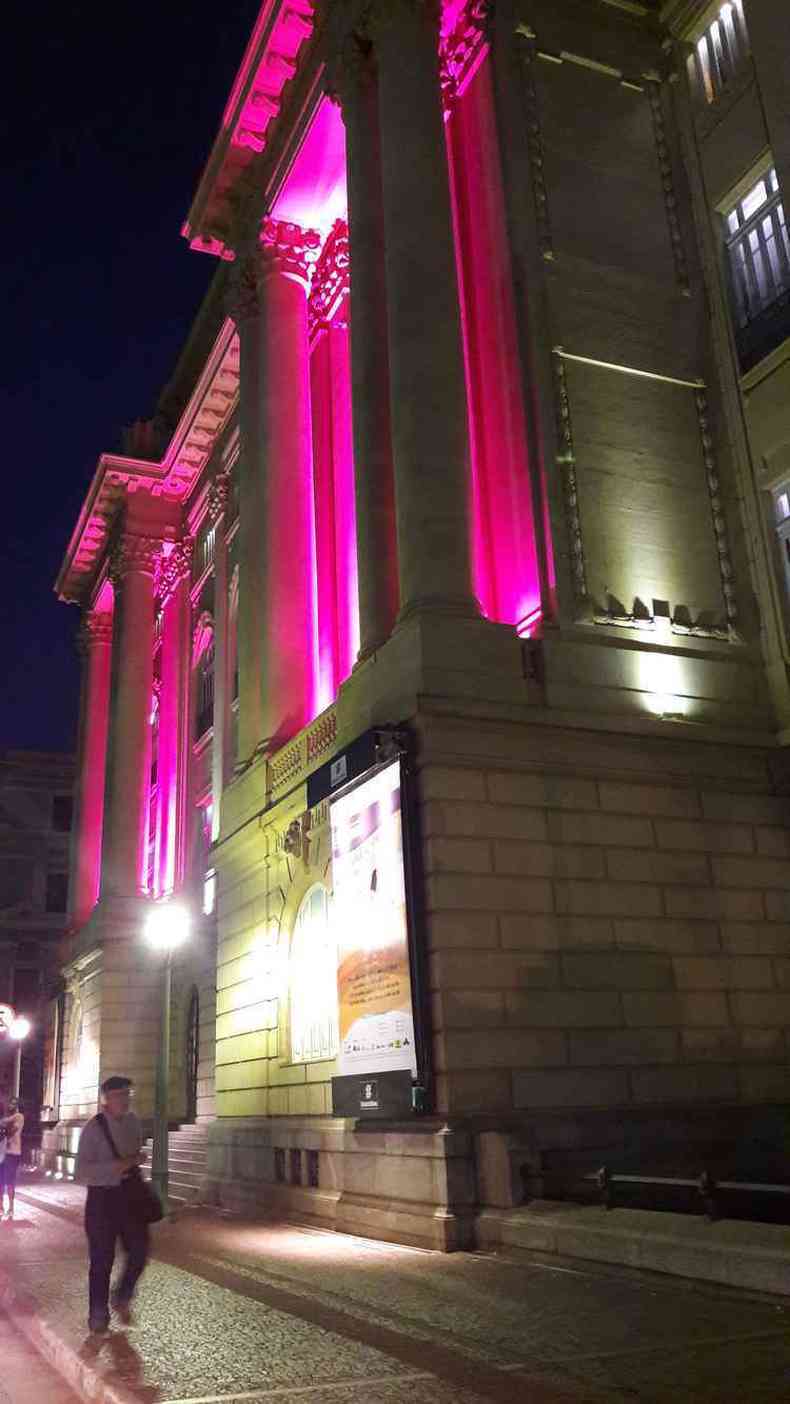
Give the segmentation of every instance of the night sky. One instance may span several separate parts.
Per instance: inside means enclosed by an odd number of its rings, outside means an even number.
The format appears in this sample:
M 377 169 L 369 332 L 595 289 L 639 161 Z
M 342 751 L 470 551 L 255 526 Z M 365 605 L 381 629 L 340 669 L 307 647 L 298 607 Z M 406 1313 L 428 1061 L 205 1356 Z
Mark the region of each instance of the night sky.
M 152 413 L 214 270 L 214 259 L 191 252 L 179 232 L 198 182 L 261 0 L 233 0 L 220 6 L 201 0 L 165 0 L 159 5 L 43 2 L 12 6 L 4 26 L 3 121 L 3 326 L 0 389 L 5 467 L 2 618 L 6 665 L 0 717 L 0 746 L 68 751 L 75 745 L 79 674 L 74 641 L 80 613 L 56 600 L 53 583 L 100 452 L 119 450 L 121 427 Z

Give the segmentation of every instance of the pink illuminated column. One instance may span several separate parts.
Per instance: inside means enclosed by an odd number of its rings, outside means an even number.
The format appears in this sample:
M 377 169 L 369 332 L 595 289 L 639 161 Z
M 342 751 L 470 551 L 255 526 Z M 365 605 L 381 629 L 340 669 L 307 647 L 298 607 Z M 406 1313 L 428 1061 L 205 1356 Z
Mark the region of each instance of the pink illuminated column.
M 262 457 L 261 424 L 261 346 L 257 277 L 259 257 L 257 251 L 235 260 L 226 307 L 237 326 L 240 358 L 239 409 L 241 452 L 239 467 L 239 589 L 237 625 L 237 649 L 239 685 L 237 760 L 249 760 L 266 735 L 263 714 L 264 558 L 262 546 L 264 529 L 262 497 L 265 468 Z
M 93 610 L 84 614 L 79 640 L 82 663 L 82 684 L 80 720 L 79 764 L 76 791 L 76 821 L 74 826 L 70 904 L 72 924 L 77 930 L 86 922 L 98 898 L 102 839 L 110 682 L 110 668 L 113 620 L 112 613 Z
M 106 817 L 102 852 L 101 897 L 131 897 L 145 892 L 146 882 L 150 780 L 150 720 L 153 674 L 154 576 L 161 546 L 159 539 L 125 532 L 114 547 L 111 562 L 111 576 L 115 592 L 115 605 L 112 664 L 112 682 L 105 807 Z
M 263 731 L 274 749 L 308 722 L 318 711 L 317 686 L 316 573 L 307 303 L 309 263 L 317 256 L 321 236 L 296 225 L 266 219 L 262 227 L 258 279 L 260 354 L 260 457 L 265 469 L 262 485 L 259 549 L 263 559 Z
M 155 882 L 156 895 L 170 893 L 182 883 L 184 872 L 189 740 L 190 573 L 192 541 L 187 540 L 173 545 L 168 556 L 163 559 L 161 575 L 162 623 L 161 679 L 157 776 L 158 786 L 157 804 L 158 860 Z
M 228 777 L 231 773 L 235 757 L 230 757 L 230 708 L 232 697 L 232 662 L 229 644 L 229 612 L 228 549 L 225 531 L 227 506 L 230 490 L 230 472 L 226 469 L 217 475 L 210 489 L 208 514 L 215 531 L 214 566 L 214 633 L 215 653 L 212 762 L 212 814 L 211 837 L 214 841 L 220 832 L 222 795 Z
M 352 407 L 354 451 L 360 647 L 360 660 L 372 654 L 389 637 L 397 615 L 399 596 L 391 422 L 381 165 L 376 74 L 369 48 L 354 34 L 348 36 L 334 62 L 331 83 L 340 101 L 346 132 L 348 211 L 350 252 L 350 322 Z
M 438 70 L 438 6 L 419 0 L 374 0 L 370 22 L 378 68 L 392 426 L 402 618 L 423 607 L 475 615 L 478 611 L 473 589 L 470 544 L 470 485 L 466 400 L 450 199 Z

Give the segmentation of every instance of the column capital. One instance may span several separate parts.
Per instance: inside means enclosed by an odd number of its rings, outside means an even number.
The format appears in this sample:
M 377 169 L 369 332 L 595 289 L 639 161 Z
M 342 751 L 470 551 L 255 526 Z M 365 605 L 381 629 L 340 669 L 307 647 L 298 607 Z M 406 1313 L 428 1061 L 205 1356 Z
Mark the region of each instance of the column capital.
M 189 578 L 192 562 L 193 540 L 191 536 L 186 536 L 179 542 L 175 543 L 167 556 L 162 556 L 159 569 L 159 591 L 160 599 L 163 605 L 182 581 Z
M 373 0 L 366 16 L 366 28 L 375 44 L 391 37 L 397 37 L 403 21 L 418 17 L 426 19 L 436 30 L 438 40 L 440 20 L 440 7 L 439 0 Z
M 466 0 L 452 31 L 442 37 L 439 54 L 440 81 L 444 106 L 448 107 L 453 104 L 465 76 L 476 59 L 482 46 L 488 38 L 493 14 L 493 0 Z
M 310 329 L 329 323 L 349 290 L 350 268 L 350 256 L 348 227 L 345 221 L 338 219 L 327 237 L 313 275 L 309 305 Z
M 369 38 L 363 34 L 355 31 L 346 34 L 337 47 L 328 57 L 325 73 L 325 84 L 327 95 L 340 106 L 342 114 L 363 92 L 371 90 L 375 82 L 375 63 L 372 44 Z
M 114 588 L 118 587 L 129 574 L 155 575 L 163 544 L 159 538 L 123 532 L 116 540 L 111 551 L 109 572 Z
M 258 260 L 257 251 L 237 255 L 232 265 L 225 294 L 225 303 L 227 314 L 238 326 L 257 316 L 259 309 L 258 286 L 257 278 Z
M 209 522 L 215 526 L 223 516 L 226 510 L 230 491 L 230 482 L 231 474 L 229 468 L 225 468 L 216 475 L 210 486 L 207 511 Z
M 291 222 L 279 221 L 268 216 L 262 221 L 259 238 L 259 257 L 257 265 L 258 285 L 274 274 L 281 274 L 303 282 L 307 288 L 312 270 L 320 255 L 322 241 L 320 233 Z
M 77 638 L 78 651 L 82 656 L 95 646 L 108 645 L 112 642 L 113 622 L 112 614 L 105 611 L 101 612 L 95 611 L 84 611 Z

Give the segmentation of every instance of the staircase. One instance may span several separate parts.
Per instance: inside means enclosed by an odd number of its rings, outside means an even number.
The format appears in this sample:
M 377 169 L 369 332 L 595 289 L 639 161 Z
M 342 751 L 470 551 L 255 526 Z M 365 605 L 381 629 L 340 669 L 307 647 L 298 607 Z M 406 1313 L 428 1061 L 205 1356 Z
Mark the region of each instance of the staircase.
M 202 1123 L 183 1125 L 169 1131 L 169 1155 L 168 1160 L 169 1188 L 168 1195 L 170 1209 L 177 1209 L 199 1202 L 201 1189 L 206 1175 L 208 1126 Z M 143 1173 L 149 1179 L 152 1154 L 152 1139 L 145 1142 L 146 1167 Z

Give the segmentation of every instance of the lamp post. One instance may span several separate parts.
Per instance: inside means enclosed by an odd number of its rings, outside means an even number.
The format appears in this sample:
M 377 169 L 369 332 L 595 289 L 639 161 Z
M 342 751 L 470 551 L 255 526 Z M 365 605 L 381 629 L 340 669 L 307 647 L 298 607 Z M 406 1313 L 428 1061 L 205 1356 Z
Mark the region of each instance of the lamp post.
M 160 1196 L 164 1212 L 168 1210 L 168 1105 L 170 1070 L 172 953 L 188 939 L 190 923 L 187 909 L 175 901 L 158 902 L 150 910 L 145 923 L 145 935 L 149 944 L 163 955 L 163 974 L 161 990 L 160 1035 L 157 1065 L 152 1157 L 152 1180 Z
M 8 1028 L 9 1037 L 16 1043 L 13 1078 L 13 1096 L 18 1099 L 20 1094 L 21 1076 L 21 1061 L 22 1043 L 31 1031 L 31 1021 L 23 1016 L 16 1015 L 12 1020 Z

